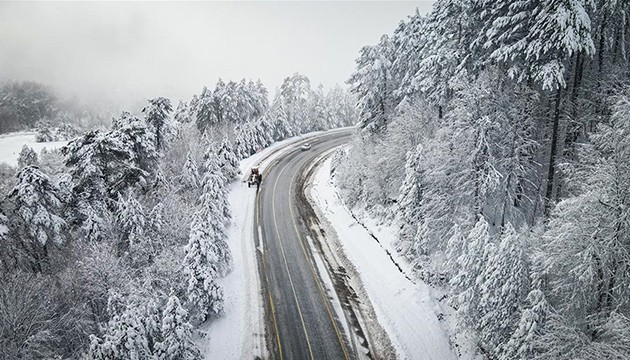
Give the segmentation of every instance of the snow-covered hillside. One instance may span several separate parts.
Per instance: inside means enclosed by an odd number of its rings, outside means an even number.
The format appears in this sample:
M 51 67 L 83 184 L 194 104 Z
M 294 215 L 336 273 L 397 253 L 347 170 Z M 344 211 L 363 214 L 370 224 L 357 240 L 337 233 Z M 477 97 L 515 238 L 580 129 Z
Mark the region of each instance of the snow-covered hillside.
M 52 149 L 59 148 L 67 144 L 69 141 L 45 142 L 39 143 L 35 141 L 36 133 L 34 132 L 19 132 L 4 135 L 0 137 L 0 163 L 6 163 L 13 166 L 17 165 L 19 154 L 23 146 L 26 145 L 34 149 L 38 154 L 43 148 Z

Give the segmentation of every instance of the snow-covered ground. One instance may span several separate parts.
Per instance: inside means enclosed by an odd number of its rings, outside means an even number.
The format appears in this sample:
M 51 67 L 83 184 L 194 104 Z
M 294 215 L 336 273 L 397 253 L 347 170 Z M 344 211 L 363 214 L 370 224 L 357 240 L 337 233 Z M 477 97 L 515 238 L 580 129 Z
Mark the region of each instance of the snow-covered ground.
M 425 359 L 446 360 L 458 358 L 450 344 L 447 326 L 437 318 L 450 311 L 442 307 L 434 290 L 412 274 L 411 266 L 391 248 L 397 232 L 391 227 L 381 225 L 365 213 L 354 214 L 361 222 L 360 224 L 340 200 L 330 176 L 331 159 L 327 158 L 315 172 L 307 193 L 317 211 L 334 230 L 348 259 L 353 263 L 376 314 L 379 322 L 388 335 L 396 351 L 398 359 Z
M 13 166 L 16 166 L 20 151 L 21 151 L 24 144 L 32 148 L 38 153 L 44 148 L 53 149 L 67 145 L 68 141 L 46 142 L 39 143 L 35 141 L 36 133 L 34 132 L 19 132 L 17 133 L 6 134 L 0 137 L 0 163 L 6 163 Z
M 301 142 L 322 132 L 314 132 L 279 142 L 240 162 L 241 178 L 231 185 L 228 198 L 233 218 L 228 229 L 229 233 L 228 243 L 233 257 L 233 271 L 220 281 L 224 291 L 225 305 L 224 315 L 207 323 L 202 329 L 208 334 L 199 345 L 207 360 L 251 359 L 257 357 L 265 358 L 267 354 L 265 342 L 263 304 L 256 257 L 256 252 L 253 234 L 255 208 L 256 188 L 248 188 L 245 180 L 252 165 L 259 165 L 261 172 L 277 158 L 299 146 Z

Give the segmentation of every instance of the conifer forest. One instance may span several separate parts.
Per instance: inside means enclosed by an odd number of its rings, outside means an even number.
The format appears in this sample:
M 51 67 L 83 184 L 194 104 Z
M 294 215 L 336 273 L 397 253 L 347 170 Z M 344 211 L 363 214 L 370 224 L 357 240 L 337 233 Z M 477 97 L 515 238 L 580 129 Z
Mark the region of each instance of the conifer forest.
M 186 99 L 142 95 L 142 104 L 121 111 L 99 101 L 81 102 L 41 80 L 0 74 L 0 345 L 0 359 L 129 359 L 133 360 L 323 358 L 316 346 L 340 346 L 346 359 L 630 360 L 630 0 L 436 0 L 396 18 L 398 25 L 356 49 L 352 70 L 335 85 L 320 85 L 306 74 L 289 70 L 278 84 L 257 79 L 227 80 L 219 71 Z M 280 190 L 290 205 L 278 218 L 293 218 L 298 236 L 282 239 L 283 229 L 264 220 L 266 197 L 291 170 L 274 171 L 284 160 L 314 154 L 289 188 Z M 309 322 L 307 286 L 293 281 L 304 268 L 312 272 L 336 334 L 335 345 L 316 338 L 324 325 Z M 381 295 L 375 283 L 398 283 L 386 269 L 370 278 L 370 268 L 385 269 L 385 263 L 396 266 L 394 271 L 412 292 L 411 301 L 397 293 Z M 307 341 L 284 329 L 283 309 L 295 307 L 301 316 L 291 319 Z M 284 260 L 274 265 L 274 244 L 264 228 L 274 226 Z M 299 241 L 306 260 L 296 265 L 286 240 Z M 362 252 L 355 239 L 376 244 L 383 258 Z M 343 143 L 324 148 L 326 134 L 346 134 Z M 5 141 L 28 135 L 35 141 L 15 144 L 14 155 Z M 291 297 L 272 288 L 272 282 L 291 283 Z M 415 332 L 423 329 L 444 338 L 444 346 Z M 249 188 L 250 167 L 262 172 L 254 189 Z M 275 265 L 289 277 L 286 282 L 272 272 Z M 418 351 L 426 342 L 439 350 Z M 304 357 L 290 348 L 303 346 Z M 423 322 L 394 320 L 406 316 Z M 352 214 L 344 224 L 340 214 Z M 5 152 L 14 162 L 3 162 Z

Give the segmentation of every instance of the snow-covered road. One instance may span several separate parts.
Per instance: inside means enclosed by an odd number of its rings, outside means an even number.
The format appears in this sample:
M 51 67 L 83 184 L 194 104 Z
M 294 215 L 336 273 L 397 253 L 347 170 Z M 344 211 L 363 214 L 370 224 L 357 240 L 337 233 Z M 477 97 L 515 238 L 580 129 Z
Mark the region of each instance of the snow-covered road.
M 228 197 L 232 218 L 228 231 L 228 241 L 233 259 L 233 271 L 220 281 L 224 291 L 225 311 L 224 315 L 205 324 L 201 329 L 207 333 L 206 337 L 197 341 L 207 360 L 249 359 L 258 357 L 265 358 L 268 354 L 265 342 L 265 325 L 263 309 L 263 301 L 256 258 L 256 248 L 254 236 L 254 224 L 256 189 L 250 188 L 244 182 L 252 165 L 258 165 L 262 173 L 278 158 L 289 151 L 293 151 L 300 143 L 322 132 L 314 132 L 279 142 L 248 158 L 241 161 L 240 166 L 241 172 L 240 179 L 231 185 Z

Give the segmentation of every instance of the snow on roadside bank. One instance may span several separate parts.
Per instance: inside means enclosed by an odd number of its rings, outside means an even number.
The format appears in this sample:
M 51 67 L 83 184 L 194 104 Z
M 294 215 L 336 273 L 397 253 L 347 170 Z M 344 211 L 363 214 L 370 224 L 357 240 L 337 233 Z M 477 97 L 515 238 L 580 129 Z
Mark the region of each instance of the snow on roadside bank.
M 256 189 L 247 187 L 246 179 L 252 166 L 259 165 L 261 173 L 276 159 L 286 153 L 294 150 L 300 143 L 323 132 L 314 132 L 276 143 L 256 154 L 241 161 L 240 166 L 241 174 L 237 180 L 230 185 L 228 199 L 232 217 L 231 223 L 228 228 L 228 242 L 233 258 L 233 270 L 225 278 L 218 280 L 224 291 L 225 311 L 224 315 L 205 324 L 201 329 L 208 334 L 199 344 L 206 360 L 249 359 L 257 357 L 265 358 L 268 354 L 265 343 L 264 312 L 257 262 L 254 235 L 254 224 Z
M 451 347 L 448 334 L 443 325 L 438 319 L 438 315 L 445 311 L 435 298 L 432 288 L 412 276 L 408 264 L 391 249 L 391 243 L 395 238 L 396 230 L 390 227 L 378 226 L 376 221 L 365 214 L 362 215 L 362 221 L 369 231 L 358 223 L 339 198 L 330 177 L 331 161 L 330 156 L 315 172 L 312 178 L 312 184 L 308 193 L 310 199 L 334 229 L 346 255 L 354 265 L 360 276 L 361 280 L 376 313 L 379 322 L 388 334 L 396 350 L 398 359 L 425 359 L 446 360 L 458 358 Z
M 47 148 L 49 150 L 62 147 L 66 145 L 69 141 L 45 142 L 35 142 L 36 132 L 19 132 L 17 133 L 7 134 L 4 136 L 0 136 L 0 163 L 5 163 L 13 166 L 17 166 L 18 156 L 24 144 L 32 148 L 39 154 L 43 148 Z

